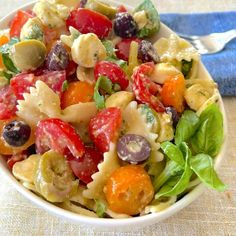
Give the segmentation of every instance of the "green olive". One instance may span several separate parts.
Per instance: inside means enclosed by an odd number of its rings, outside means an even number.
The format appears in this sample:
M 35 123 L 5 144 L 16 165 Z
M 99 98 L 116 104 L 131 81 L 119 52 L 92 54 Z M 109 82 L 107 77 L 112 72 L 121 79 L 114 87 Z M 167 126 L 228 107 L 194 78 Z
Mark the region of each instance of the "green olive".
M 115 14 L 117 13 L 117 9 L 105 3 L 100 2 L 96 0 L 88 0 L 88 2 L 87 2 L 85 7 L 91 9 L 100 13 L 106 16 L 111 19 L 114 18 Z
M 32 39 L 33 40 L 30 40 L 22 41 L 13 45 L 11 53 L 11 57 L 15 65 L 19 70 L 24 71 L 29 70 L 33 70 L 37 68 L 41 65 L 42 65 L 45 59 L 46 55 L 46 48 L 44 44 L 41 41 Z
M 77 192 L 78 182 L 75 178 L 69 165 L 66 160 L 64 156 L 57 153 L 51 150 L 43 154 L 39 162 L 34 181 L 35 186 L 37 191 L 47 200 L 51 202 L 63 202 L 67 200 Z

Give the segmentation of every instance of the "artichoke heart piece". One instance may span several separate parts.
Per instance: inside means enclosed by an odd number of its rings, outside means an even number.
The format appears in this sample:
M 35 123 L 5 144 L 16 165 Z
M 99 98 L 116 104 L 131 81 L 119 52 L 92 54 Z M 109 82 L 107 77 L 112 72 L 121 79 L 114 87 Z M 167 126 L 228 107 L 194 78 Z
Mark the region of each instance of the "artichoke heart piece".
M 46 48 L 44 44 L 41 41 L 32 39 L 32 40 L 23 41 L 18 43 L 14 44 L 11 51 L 11 57 L 15 65 L 19 70 L 24 71 L 29 70 L 33 70 L 37 68 L 41 65 L 42 65 L 45 59 L 46 55 Z
M 78 182 L 75 178 L 70 168 L 68 163 L 66 162 L 65 157 L 53 151 L 49 151 L 44 153 L 39 162 L 37 171 L 35 177 L 34 181 L 36 189 L 45 199 L 51 202 L 63 202 L 67 200 L 74 195 L 77 191 L 78 186 Z

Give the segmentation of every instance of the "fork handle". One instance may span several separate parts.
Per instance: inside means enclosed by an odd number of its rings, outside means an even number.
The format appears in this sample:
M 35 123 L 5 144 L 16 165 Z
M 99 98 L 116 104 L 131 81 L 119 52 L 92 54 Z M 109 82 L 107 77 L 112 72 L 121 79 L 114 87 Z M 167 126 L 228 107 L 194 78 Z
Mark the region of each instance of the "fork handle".
M 236 29 L 234 29 L 221 33 L 215 33 L 219 38 L 221 41 L 222 39 L 222 43 L 226 43 L 225 44 L 229 42 L 235 38 L 236 38 Z

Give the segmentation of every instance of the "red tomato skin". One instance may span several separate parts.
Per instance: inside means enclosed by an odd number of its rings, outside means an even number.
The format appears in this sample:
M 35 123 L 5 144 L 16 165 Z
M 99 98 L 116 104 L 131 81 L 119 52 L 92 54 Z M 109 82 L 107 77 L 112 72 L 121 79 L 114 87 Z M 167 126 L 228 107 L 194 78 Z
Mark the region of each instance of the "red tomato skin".
M 98 164 L 103 161 L 103 155 L 93 147 L 85 147 L 85 152 L 83 156 L 78 159 L 70 155 L 67 159 L 74 174 L 76 176 L 82 181 L 86 184 L 90 183 L 92 181 L 92 177 L 91 176 L 98 171 Z
M 26 159 L 27 159 L 28 156 L 26 151 L 23 151 L 23 152 L 16 154 L 15 154 L 8 158 L 7 163 L 9 169 L 12 170 L 13 167 L 16 162 L 22 161 Z
M 29 93 L 30 91 L 30 87 L 35 87 L 36 81 L 40 80 L 44 82 L 55 92 L 61 97 L 62 93 L 62 89 L 63 83 L 66 79 L 66 75 L 65 71 L 47 71 L 43 70 L 45 71 L 39 72 L 43 74 L 36 76 L 32 73 L 22 73 L 17 75 L 11 79 L 10 84 L 11 87 L 18 100 L 20 100 L 24 99 L 23 97 L 23 93 Z
M 147 63 L 141 64 L 134 72 L 132 76 L 133 82 L 132 88 L 133 92 L 135 95 L 136 99 L 140 102 L 148 105 L 156 111 L 159 112 L 164 112 L 165 110 L 164 106 L 163 105 L 160 101 L 157 96 L 161 91 L 161 86 L 151 81 L 148 77 L 153 71 L 155 66 L 153 62 L 149 62 Z
M 44 82 L 55 92 L 61 97 L 62 95 L 62 90 L 63 84 L 66 79 L 66 71 L 64 70 L 60 71 L 44 71 L 44 73 L 40 76 L 36 77 L 36 79 L 35 84 L 37 80 L 40 80 Z
M 124 5 L 120 5 L 118 8 L 118 13 L 127 12 L 127 10 Z
M 84 155 L 85 149 L 82 141 L 79 136 L 71 125 L 59 119 L 55 118 L 50 118 L 42 120 L 41 120 L 38 124 L 36 128 L 36 133 L 35 131 L 36 139 L 35 143 L 36 145 L 36 152 L 42 154 L 50 149 L 54 150 L 63 155 L 68 153 L 68 152 L 72 154 L 75 158 L 79 158 Z
M 21 73 L 12 78 L 10 82 L 10 85 L 16 96 L 18 100 L 23 100 L 23 93 L 29 93 L 30 89 L 30 87 L 34 86 L 35 82 L 35 78 L 34 74 L 30 73 L 30 74 L 25 73 Z
M 16 107 L 17 101 L 17 99 L 15 95 L 13 90 L 12 89 L 8 84 L 0 89 L 0 120 L 3 120 L 8 119 L 14 116 L 17 109 Z
M 113 84 L 119 84 L 121 88 L 121 90 L 125 90 L 128 86 L 129 85 L 129 81 L 124 71 L 116 64 L 112 62 L 105 61 L 101 61 L 96 64 L 94 70 L 94 75 L 96 80 L 101 76 L 106 76 L 110 79 Z
M 79 8 L 72 11 L 66 22 L 67 26 L 67 27 L 72 26 L 77 29 L 77 30 L 83 34 L 89 33 L 93 33 L 96 34 L 99 38 L 103 38 L 107 37 L 112 28 L 112 22 L 105 16 L 97 12 L 93 11 L 89 9 L 81 8 Z
M 34 17 L 31 14 L 25 11 L 19 10 L 16 14 L 11 23 L 10 28 L 10 37 L 19 37 L 20 35 L 21 30 L 23 26 L 27 21 L 28 19 Z
M 115 47 L 117 50 L 116 52 L 116 56 L 120 59 L 127 61 L 128 61 L 129 57 L 129 53 L 130 47 L 131 42 L 134 41 L 138 43 L 139 45 L 141 42 L 142 41 L 138 38 L 125 38 L 123 39 L 119 42 L 117 43 Z
M 73 60 L 70 60 L 68 65 L 66 69 L 66 75 L 69 76 L 73 75 L 75 73 L 78 66 Z
M 109 151 L 109 146 L 111 142 L 116 142 L 117 139 L 119 134 L 119 130 L 121 126 L 122 122 L 122 116 L 121 111 L 119 108 L 115 107 L 111 107 L 105 109 L 101 111 L 94 117 L 90 120 L 89 127 L 89 132 L 91 140 L 94 142 L 96 147 L 103 153 Z

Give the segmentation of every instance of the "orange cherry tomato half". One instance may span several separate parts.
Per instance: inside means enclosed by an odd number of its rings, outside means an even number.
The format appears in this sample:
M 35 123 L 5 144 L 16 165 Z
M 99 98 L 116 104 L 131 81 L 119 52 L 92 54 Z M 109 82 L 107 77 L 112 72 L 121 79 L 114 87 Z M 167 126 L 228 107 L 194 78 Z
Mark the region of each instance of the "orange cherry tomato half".
M 22 120 L 21 118 L 17 117 L 13 117 L 13 118 L 6 120 L 1 120 L 0 123 L 0 136 L 1 134 L 0 143 L 0 154 L 4 155 L 8 155 L 17 154 L 25 150 L 35 142 L 35 133 L 33 128 L 31 126 L 31 134 L 29 140 L 23 145 L 19 147 L 14 147 L 9 145 L 5 142 L 3 137 L 2 135 L 4 126 L 10 122 L 14 120 Z
M 73 82 L 69 84 L 68 89 L 63 93 L 62 98 L 62 107 L 63 109 L 68 106 L 82 102 L 83 103 L 87 102 L 91 102 L 93 99 L 94 89 L 94 85 L 91 84 L 87 82 L 81 81 L 76 81 L 78 82 Z
M 0 46 L 4 45 L 4 44 L 8 43 L 9 40 L 8 37 L 5 36 L 5 35 L 1 35 L 3 36 L 0 36 Z M 0 68 L 3 68 L 5 66 L 3 64 L 1 54 L 0 56 Z
M 152 185 L 151 180 L 149 176 L 142 166 L 134 165 L 128 165 L 119 168 L 112 173 L 105 186 L 104 191 L 106 199 L 109 205 L 109 208 L 115 212 L 120 213 L 131 215 L 135 215 L 140 213 L 147 204 L 153 199 L 154 193 L 154 189 Z
M 185 85 L 185 81 L 184 77 L 181 73 L 177 75 L 166 80 L 162 88 L 161 94 L 161 98 L 164 105 L 167 106 L 173 106 L 177 111 L 178 112 L 183 112 L 184 108 L 184 99 Z

